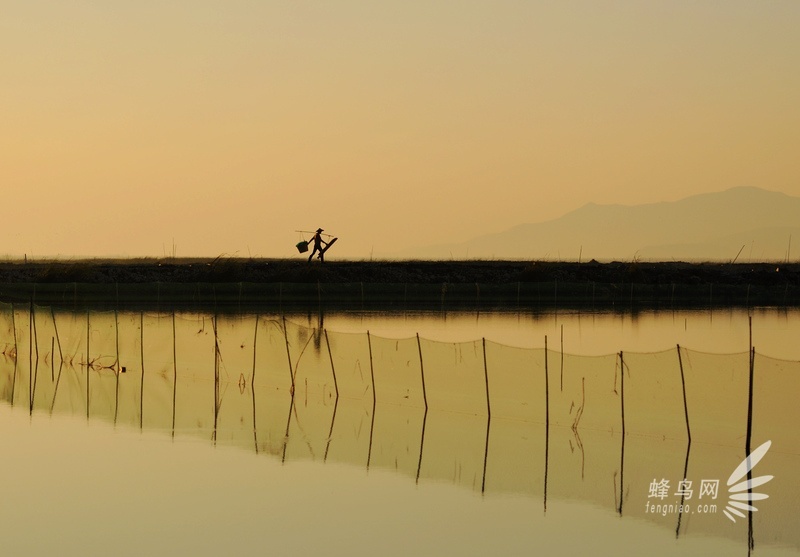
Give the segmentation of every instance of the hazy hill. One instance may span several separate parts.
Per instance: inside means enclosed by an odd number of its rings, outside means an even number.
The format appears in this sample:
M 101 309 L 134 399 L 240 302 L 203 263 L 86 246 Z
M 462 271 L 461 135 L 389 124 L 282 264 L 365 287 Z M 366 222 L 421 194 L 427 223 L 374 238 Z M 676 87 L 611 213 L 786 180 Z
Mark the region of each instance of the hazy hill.
M 462 243 L 427 247 L 414 250 L 415 257 L 442 259 L 461 258 L 584 260 L 629 260 L 636 257 L 646 260 L 732 260 L 738 256 L 738 261 L 782 261 L 786 259 L 791 237 L 794 244 L 791 253 L 794 260 L 800 252 L 800 198 L 752 187 L 737 187 L 722 192 L 696 195 L 678 201 L 629 206 L 588 204 L 557 219 L 540 223 L 522 224 L 496 234 L 481 236 Z

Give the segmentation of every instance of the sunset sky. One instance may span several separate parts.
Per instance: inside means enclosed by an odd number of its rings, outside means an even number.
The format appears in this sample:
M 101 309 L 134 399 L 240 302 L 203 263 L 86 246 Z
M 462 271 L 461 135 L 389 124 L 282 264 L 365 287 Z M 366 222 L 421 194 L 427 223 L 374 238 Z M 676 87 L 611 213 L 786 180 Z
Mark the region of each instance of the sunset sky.
M 692 194 L 748 185 L 800 196 L 800 1 L 781 1 L 423 1 L 122 1 L 4 0 L 0 12 L 0 172 L 2 203 L 0 257 L 155 256 L 219 256 L 297 257 L 298 230 L 322 227 L 341 238 L 330 256 L 367 258 L 414 246 L 455 241 L 502 230 L 516 224 L 553 219 L 588 202 L 632 204 L 677 200 Z

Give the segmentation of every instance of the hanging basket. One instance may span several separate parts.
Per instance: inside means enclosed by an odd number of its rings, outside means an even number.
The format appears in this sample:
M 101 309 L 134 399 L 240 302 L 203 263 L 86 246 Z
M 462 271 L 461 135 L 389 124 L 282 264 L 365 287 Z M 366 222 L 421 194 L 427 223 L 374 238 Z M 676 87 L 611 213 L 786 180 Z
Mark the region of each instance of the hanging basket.
M 297 242 L 296 247 L 300 253 L 304 253 L 308 251 L 308 242 L 306 241 L 302 241 L 298 243 Z

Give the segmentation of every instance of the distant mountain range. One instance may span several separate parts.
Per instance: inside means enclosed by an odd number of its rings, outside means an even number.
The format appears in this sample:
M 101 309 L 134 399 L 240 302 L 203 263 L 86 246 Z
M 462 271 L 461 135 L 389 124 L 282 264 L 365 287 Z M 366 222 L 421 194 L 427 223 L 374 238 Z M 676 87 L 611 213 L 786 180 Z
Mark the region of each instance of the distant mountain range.
M 424 247 L 414 250 L 414 256 L 426 259 L 542 259 L 571 261 L 595 259 L 599 261 L 621 260 L 704 261 L 785 261 L 788 255 L 795 261 L 800 254 L 800 198 L 753 187 L 737 187 L 721 192 L 695 195 L 673 202 L 664 202 L 632 206 L 588 204 L 557 219 L 540 223 L 520 224 L 500 233 L 477 237 L 462 243 Z

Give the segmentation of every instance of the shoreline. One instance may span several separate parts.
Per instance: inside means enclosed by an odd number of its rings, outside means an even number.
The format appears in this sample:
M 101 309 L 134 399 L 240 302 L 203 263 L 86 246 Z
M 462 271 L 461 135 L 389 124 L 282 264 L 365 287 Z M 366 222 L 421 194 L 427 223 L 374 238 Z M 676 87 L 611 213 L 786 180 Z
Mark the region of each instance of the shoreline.
M 0 301 L 60 306 L 209 308 L 222 309 L 278 307 L 330 307 L 385 310 L 472 307 L 500 309 L 548 307 L 606 308 L 755 306 L 800 307 L 800 263 L 584 262 L 455 260 L 451 261 L 348 261 L 308 262 L 303 259 L 252 259 L 248 258 L 176 259 L 153 259 L 0 262 Z

